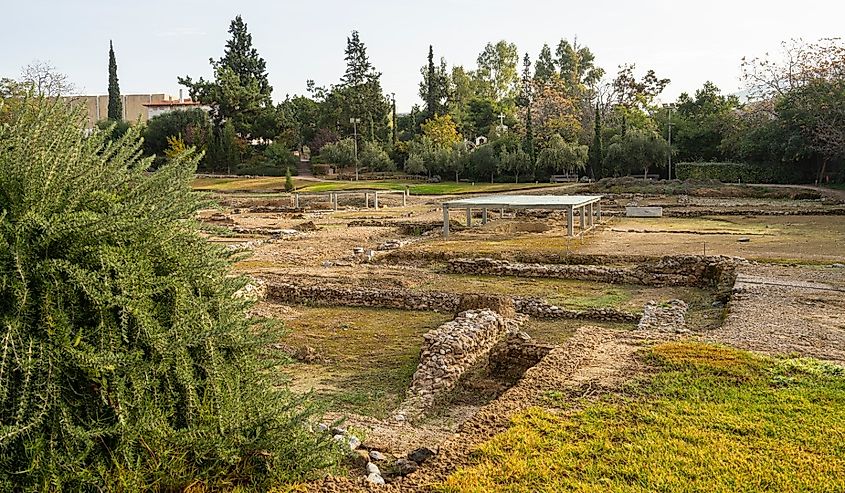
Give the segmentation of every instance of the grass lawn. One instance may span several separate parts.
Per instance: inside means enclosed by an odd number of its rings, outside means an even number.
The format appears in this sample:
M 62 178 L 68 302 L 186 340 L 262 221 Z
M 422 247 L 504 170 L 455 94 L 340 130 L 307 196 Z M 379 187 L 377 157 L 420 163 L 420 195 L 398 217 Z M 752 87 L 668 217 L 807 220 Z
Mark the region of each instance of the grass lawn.
M 624 392 L 593 402 L 577 402 L 567 410 L 531 409 L 514 417 L 510 428 L 479 447 L 471 465 L 459 469 L 435 489 L 442 491 L 491 491 L 534 492 L 556 491 L 625 492 L 845 491 L 845 369 L 810 359 L 774 359 L 718 346 L 688 342 L 657 345 L 645 356 L 656 372 L 630 385 Z
M 516 190 L 541 188 L 561 185 L 557 184 L 543 183 L 460 183 L 453 182 L 427 183 L 402 180 L 368 181 L 328 181 L 324 182 L 294 178 L 295 185 L 300 192 L 321 192 L 345 190 L 404 190 L 407 185 L 412 195 L 443 195 L 473 193 L 487 193 Z M 194 180 L 193 187 L 197 190 L 223 192 L 280 192 L 284 190 L 285 177 L 261 177 L 259 178 L 198 178 Z
M 299 348 L 307 346 L 315 349 L 321 361 L 313 363 L 293 363 L 280 367 L 281 380 L 290 379 L 291 388 L 295 391 L 307 392 L 313 389 L 319 399 L 333 411 L 347 411 L 382 418 L 395 408 L 403 398 L 417 364 L 424 333 L 451 319 L 451 314 L 379 309 L 340 307 L 313 308 L 297 307 L 293 313 L 283 316 L 287 332 L 280 342 Z

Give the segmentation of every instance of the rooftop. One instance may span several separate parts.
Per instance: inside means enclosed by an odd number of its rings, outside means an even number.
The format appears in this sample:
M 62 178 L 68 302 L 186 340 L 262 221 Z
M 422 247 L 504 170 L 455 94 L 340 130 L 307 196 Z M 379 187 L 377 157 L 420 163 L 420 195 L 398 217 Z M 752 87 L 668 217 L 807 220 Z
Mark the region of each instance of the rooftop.
M 483 207 L 496 208 L 500 207 L 515 208 L 550 208 L 579 207 L 594 202 L 598 201 L 603 197 L 600 195 L 501 195 L 475 197 L 444 202 L 444 205 L 450 207 Z

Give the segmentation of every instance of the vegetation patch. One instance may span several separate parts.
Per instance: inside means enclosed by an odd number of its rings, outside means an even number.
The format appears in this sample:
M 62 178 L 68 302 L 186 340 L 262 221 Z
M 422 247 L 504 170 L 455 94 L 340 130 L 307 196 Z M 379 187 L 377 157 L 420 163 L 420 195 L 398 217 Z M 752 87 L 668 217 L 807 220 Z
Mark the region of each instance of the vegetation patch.
M 472 464 L 453 473 L 444 483 L 437 486 L 438 491 L 751 491 L 839 491 L 845 489 L 845 369 L 811 359 L 778 359 L 763 357 L 725 347 L 689 342 L 661 344 L 645 355 L 657 373 L 628 387 L 625 393 L 590 402 L 559 414 L 535 408 L 515 416 L 511 427 L 477 449 Z
M 305 392 L 314 390 L 318 399 L 334 411 L 347 411 L 381 418 L 385 416 L 401 402 L 417 365 L 423 334 L 451 319 L 451 314 L 363 308 L 298 308 L 281 317 L 285 320 L 286 334 L 278 341 L 301 350 L 311 347 L 314 352 L 314 361 L 309 363 L 299 362 L 278 367 L 277 378 L 280 383 L 289 381 L 295 391 Z

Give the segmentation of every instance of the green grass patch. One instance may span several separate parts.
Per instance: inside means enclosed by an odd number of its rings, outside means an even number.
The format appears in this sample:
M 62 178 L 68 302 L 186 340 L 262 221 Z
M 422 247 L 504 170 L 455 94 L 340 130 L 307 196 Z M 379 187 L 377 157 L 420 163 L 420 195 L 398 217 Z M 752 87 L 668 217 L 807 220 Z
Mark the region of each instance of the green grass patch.
M 535 408 L 514 417 L 511 427 L 477 449 L 473 464 L 460 469 L 436 488 L 440 491 L 495 491 L 530 492 L 563 491 L 628 492 L 845 491 L 845 375 L 843 368 L 809 359 L 773 359 L 718 346 L 687 342 L 658 345 L 647 356 L 658 372 L 630 387 L 625 395 L 608 397 L 559 414 Z M 554 402 L 559 396 L 549 395 Z
M 380 309 L 337 307 L 297 307 L 293 313 L 283 316 L 286 331 L 280 341 L 296 348 L 313 347 L 319 360 L 313 363 L 297 363 L 280 366 L 279 383 L 289 382 L 295 391 L 305 392 L 313 389 L 318 399 L 333 411 L 346 411 L 383 418 L 401 402 L 417 365 L 423 334 L 449 320 L 452 314 Z
M 408 186 L 412 195 L 443 195 L 473 193 L 487 193 L 516 190 L 522 190 L 542 188 L 560 185 L 547 183 L 477 183 L 449 182 L 431 183 L 402 180 L 360 181 L 317 181 L 293 178 L 297 191 L 306 192 L 318 192 L 360 190 L 404 190 Z M 279 192 L 284 190 L 285 177 L 231 178 L 204 178 L 195 178 L 193 185 L 194 189 L 198 190 L 222 192 Z

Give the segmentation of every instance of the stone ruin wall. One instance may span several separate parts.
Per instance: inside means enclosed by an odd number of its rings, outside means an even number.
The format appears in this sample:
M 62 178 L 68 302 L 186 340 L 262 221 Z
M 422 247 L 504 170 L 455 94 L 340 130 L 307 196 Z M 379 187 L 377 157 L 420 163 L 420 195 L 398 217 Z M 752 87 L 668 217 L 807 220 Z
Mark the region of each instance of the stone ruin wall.
M 462 299 L 468 299 L 466 294 L 431 291 L 413 291 L 405 289 L 384 289 L 326 285 L 322 286 L 304 285 L 288 282 L 268 282 L 266 286 L 267 297 L 275 302 L 327 306 L 345 306 L 400 309 L 407 310 L 435 310 L 443 312 L 457 312 L 472 308 L 472 306 L 462 306 Z M 537 318 L 554 319 L 588 320 L 606 322 L 636 323 L 640 319 L 640 314 L 609 308 L 574 310 L 558 307 L 538 298 L 528 297 L 513 297 L 513 305 L 516 312 Z
M 406 395 L 406 399 L 394 414 L 394 419 L 401 421 L 418 417 L 428 410 L 442 397 L 455 389 L 463 375 L 475 368 L 486 363 L 492 349 L 507 339 L 509 334 L 517 334 L 526 317 L 506 318 L 491 309 L 466 310 L 458 314 L 455 319 L 425 333 L 418 366 Z

